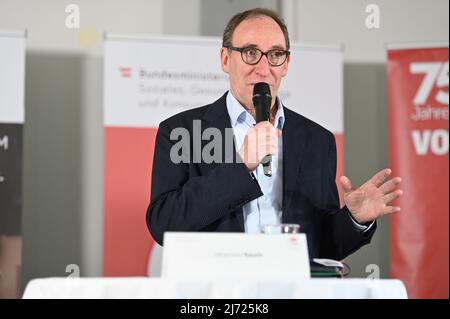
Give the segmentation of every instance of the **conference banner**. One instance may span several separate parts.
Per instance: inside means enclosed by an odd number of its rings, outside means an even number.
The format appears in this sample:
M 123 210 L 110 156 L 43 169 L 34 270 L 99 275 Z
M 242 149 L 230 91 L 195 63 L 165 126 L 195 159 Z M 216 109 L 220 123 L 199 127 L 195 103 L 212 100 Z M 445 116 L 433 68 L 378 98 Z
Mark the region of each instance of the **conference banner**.
M 20 284 L 21 250 L 21 221 L 22 199 L 22 160 L 23 138 L 24 110 L 25 42 L 25 32 L 0 32 L 0 277 L 0 298 L 17 298 Z
M 447 43 L 443 45 L 393 46 L 388 47 L 388 63 L 387 67 L 388 87 L 389 162 L 394 174 L 403 178 L 401 189 L 405 192 L 398 202 L 402 212 L 392 216 L 390 245 L 391 251 L 391 276 L 403 280 L 410 298 L 449 298 L 449 138 L 448 134 L 449 128 L 449 52 Z
M 105 35 L 104 70 L 104 253 L 103 271 L 106 276 L 148 275 L 149 261 L 154 243 L 146 227 L 145 218 L 151 190 L 151 170 L 156 133 L 160 122 L 181 111 L 211 103 L 224 94 L 229 88 L 228 76 L 221 70 L 220 59 L 221 38 L 136 37 L 116 35 Z M 294 44 L 291 49 L 291 61 L 288 74 L 283 81 L 279 95 L 285 105 L 319 123 L 334 133 L 337 141 L 338 159 L 338 176 L 342 175 L 343 123 L 343 56 L 341 48 L 336 46 L 314 46 Z

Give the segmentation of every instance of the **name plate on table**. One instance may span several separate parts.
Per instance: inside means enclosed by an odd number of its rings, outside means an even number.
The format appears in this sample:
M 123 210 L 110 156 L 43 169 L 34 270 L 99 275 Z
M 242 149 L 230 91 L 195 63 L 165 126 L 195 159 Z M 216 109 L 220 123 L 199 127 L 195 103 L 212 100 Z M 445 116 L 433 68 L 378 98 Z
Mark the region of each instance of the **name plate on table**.
M 236 233 L 200 232 L 165 232 L 164 237 L 164 244 L 162 258 L 162 277 L 170 279 L 221 279 L 232 278 L 255 279 L 283 279 L 294 280 L 310 278 L 310 268 L 307 243 L 305 234 L 275 234 L 277 235 Z

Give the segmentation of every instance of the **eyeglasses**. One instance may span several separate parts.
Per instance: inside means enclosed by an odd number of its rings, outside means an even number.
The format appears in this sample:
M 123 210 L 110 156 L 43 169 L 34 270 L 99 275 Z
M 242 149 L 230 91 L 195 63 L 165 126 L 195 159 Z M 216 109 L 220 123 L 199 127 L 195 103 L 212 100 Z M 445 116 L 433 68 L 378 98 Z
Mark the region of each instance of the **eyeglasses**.
M 240 52 L 242 60 L 247 64 L 254 65 L 258 64 L 264 54 L 268 61 L 271 66 L 281 66 L 285 62 L 287 58 L 290 54 L 290 51 L 281 49 L 272 49 L 265 52 L 257 48 L 253 47 L 248 47 L 240 48 L 229 46 L 228 49 L 235 51 Z

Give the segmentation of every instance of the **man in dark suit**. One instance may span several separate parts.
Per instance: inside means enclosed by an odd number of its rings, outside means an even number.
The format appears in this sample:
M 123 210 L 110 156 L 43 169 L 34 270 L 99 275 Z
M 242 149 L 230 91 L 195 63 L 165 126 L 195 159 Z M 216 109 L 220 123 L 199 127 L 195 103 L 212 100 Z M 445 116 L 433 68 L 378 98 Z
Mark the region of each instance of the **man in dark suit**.
M 383 169 L 356 190 L 352 188 L 350 180 L 346 176 L 341 176 L 345 206 L 340 208 L 338 192 L 335 182 L 336 168 L 336 147 L 333 134 L 319 125 L 285 107 L 277 96 L 282 79 L 287 73 L 290 60 L 288 31 L 284 23 L 274 12 L 264 9 L 254 9 L 237 14 L 229 22 L 224 32 L 221 53 L 222 70 L 230 76 L 230 90 L 212 104 L 180 113 L 162 122 L 157 133 L 153 165 L 151 201 L 147 211 L 147 225 L 155 241 L 162 244 L 164 231 L 210 231 L 255 233 L 264 224 L 296 223 L 307 236 L 310 257 L 342 259 L 369 242 L 376 229 L 376 219 L 383 215 L 399 211 L 399 207 L 388 206 L 390 202 L 402 194 L 402 190 L 394 190 L 401 180 L 397 177 L 388 180 L 391 170 Z M 255 112 L 252 100 L 254 85 L 259 82 L 269 83 L 272 97 L 269 120 L 255 124 Z M 222 142 L 220 148 L 213 151 L 214 162 L 204 151 L 207 141 L 201 139 L 205 132 L 210 136 L 219 136 Z M 272 176 L 265 176 L 260 164 L 267 155 L 272 155 Z M 233 137 L 231 144 L 226 142 L 230 131 Z M 182 140 L 176 140 L 175 136 L 182 136 Z

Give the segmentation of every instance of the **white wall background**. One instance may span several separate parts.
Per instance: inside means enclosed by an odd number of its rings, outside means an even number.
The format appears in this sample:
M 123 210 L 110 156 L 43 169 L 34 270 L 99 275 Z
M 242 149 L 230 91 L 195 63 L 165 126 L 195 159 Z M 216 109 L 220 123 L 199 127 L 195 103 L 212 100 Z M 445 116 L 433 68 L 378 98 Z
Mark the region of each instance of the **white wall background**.
M 345 47 L 345 59 L 350 62 L 377 63 L 386 62 L 385 43 L 437 41 L 448 40 L 449 32 L 449 0 L 443 0 L 318 0 L 284 0 L 282 5 L 286 19 L 293 25 L 294 31 L 292 36 L 298 40 L 308 42 L 342 43 Z M 367 15 L 366 8 L 370 3 L 379 6 L 380 20 L 380 27 L 376 29 L 370 29 L 366 27 L 365 22 Z
M 102 107 L 102 31 L 152 35 L 170 34 L 183 35 L 220 35 L 227 19 L 237 11 L 256 6 L 267 6 L 281 11 L 286 18 L 293 40 L 316 43 L 342 43 L 345 47 L 344 85 L 345 133 L 345 172 L 357 185 L 387 164 L 385 53 L 384 44 L 388 42 L 449 41 L 449 4 L 448 0 L 260 0 L 115 0 L 78 0 L 72 1 L 50 0 L 0 0 L 0 30 L 28 29 L 26 79 L 26 112 L 24 162 L 23 261 L 23 287 L 32 277 L 63 276 L 67 264 L 79 264 L 82 276 L 101 276 L 102 226 L 102 164 L 103 156 Z M 388 276 L 388 219 L 383 219 L 371 245 L 362 249 L 347 260 L 354 276 L 364 276 L 366 264 L 379 264 L 382 277 Z M 65 6 L 71 3 L 79 4 L 81 13 L 81 29 L 77 30 L 65 28 Z M 367 29 L 364 23 L 366 15 L 365 8 L 368 3 L 378 4 L 381 11 L 380 29 Z

